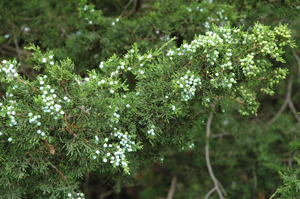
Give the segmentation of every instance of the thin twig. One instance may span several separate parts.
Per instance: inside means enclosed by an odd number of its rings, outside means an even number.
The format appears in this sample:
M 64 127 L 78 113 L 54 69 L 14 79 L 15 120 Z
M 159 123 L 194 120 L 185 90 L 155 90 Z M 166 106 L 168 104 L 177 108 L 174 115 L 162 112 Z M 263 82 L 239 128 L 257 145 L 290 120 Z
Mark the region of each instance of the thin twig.
M 17 79 L 17 80 L 26 85 L 30 87 L 35 91 L 40 93 L 41 95 L 42 93 L 42 92 L 31 86 L 25 82 L 21 79 Z
M 243 105 L 245 104 L 245 103 L 238 100 L 234 98 L 230 98 L 230 99 L 235 101 Z
M 59 83 L 63 88 L 64 91 L 69 98 L 73 99 L 74 98 L 70 96 L 65 87 L 63 83 L 59 81 Z
M 85 109 L 79 106 L 75 107 L 77 108 L 85 112 L 85 113 L 90 114 L 90 113 L 85 110 L 83 110 Z
M 292 52 L 294 56 L 297 61 L 298 65 L 298 70 L 299 76 L 300 78 L 300 60 L 298 55 L 293 51 Z
M 175 191 L 175 188 L 177 180 L 177 176 L 175 176 L 177 175 L 173 176 L 171 183 L 171 184 L 167 197 L 167 199 L 172 199 Z
M 54 168 L 63 178 L 67 183 L 70 187 L 69 183 L 66 178 L 59 169 L 55 166 L 46 158 L 45 158 L 50 164 L 52 168 Z
M 214 175 L 210 161 L 209 154 L 209 145 L 210 129 L 213 116 L 213 112 L 211 112 L 207 121 L 206 128 L 206 137 L 205 154 L 206 163 L 210 176 L 214 183 L 214 187 L 217 191 L 220 199 L 224 199 L 224 198 L 218 184 L 218 180 L 217 179 Z M 213 189 L 209 191 L 213 191 L 211 192 L 215 191 Z

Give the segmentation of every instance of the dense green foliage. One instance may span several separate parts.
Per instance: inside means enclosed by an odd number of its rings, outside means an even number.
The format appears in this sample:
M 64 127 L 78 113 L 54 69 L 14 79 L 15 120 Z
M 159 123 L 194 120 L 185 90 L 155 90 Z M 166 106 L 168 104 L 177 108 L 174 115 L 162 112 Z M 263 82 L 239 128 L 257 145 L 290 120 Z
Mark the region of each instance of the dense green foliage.
M 174 198 L 206 198 L 210 189 L 215 192 L 210 197 L 247 198 L 269 198 L 281 184 L 279 170 L 284 179 L 284 187 L 277 189 L 282 198 L 296 197 L 298 189 L 297 169 L 286 171 L 286 166 L 298 166 L 293 163 L 299 147 L 298 137 L 300 120 L 296 110 L 300 110 L 298 86 L 292 83 L 298 83 L 296 61 L 299 53 L 290 49 L 300 43 L 297 32 L 299 25 L 299 2 L 231 1 L 224 2 L 170 1 L 101 1 L 88 2 L 84 1 L 32 1 L 28 3 L 21 1 L 1 1 L 1 54 L 0 78 L 6 94 L 1 100 L 0 143 L 0 195 L 4 198 L 66 198 L 81 190 L 86 193 L 86 198 L 97 198 L 92 194 L 105 195 L 105 189 L 113 189 L 110 193 L 117 192 L 129 182 L 142 185 L 135 192 L 139 198 L 166 197 L 171 181 L 177 183 Z M 89 187 L 92 182 L 102 187 L 100 191 Z M 283 81 L 285 77 L 291 71 L 286 86 Z M 291 113 L 283 111 L 286 106 L 290 107 Z M 207 169 L 213 169 L 214 178 Z M 94 180 L 89 180 L 90 175 L 96 176 Z

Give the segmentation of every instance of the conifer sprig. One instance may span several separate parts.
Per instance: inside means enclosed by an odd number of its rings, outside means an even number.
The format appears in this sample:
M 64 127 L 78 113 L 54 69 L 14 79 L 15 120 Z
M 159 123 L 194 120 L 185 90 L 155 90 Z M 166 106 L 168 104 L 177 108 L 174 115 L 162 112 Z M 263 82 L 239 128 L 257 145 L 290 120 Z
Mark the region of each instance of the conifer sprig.
M 211 102 L 217 103 L 231 99 L 242 104 L 240 111 L 242 115 L 256 114 L 259 103 L 255 98 L 256 92 L 250 90 L 258 85 L 266 94 L 274 94 L 273 85 L 286 76 L 287 70 L 280 68 L 270 70 L 271 65 L 266 57 L 269 56 L 277 61 L 284 62 L 282 58 L 282 46 L 287 45 L 295 47 L 290 35 L 290 31 L 285 24 L 272 29 L 257 23 L 251 33 L 242 31 L 238 28 L 232 28 L 228 25 L 219 28 L 213 25 L 213 30 L 203 35 L 199 35 L 190 43 L 185 42 L 180 48 L 174 48 L 163 54 L 163 48 L 140 55 L 136 44 L 123 57 L 113 56 L 99 65 L 99 69 L 88 72 L 88 77 L 82 78 L 74 73 L 74 65 L 70 59 L 55 62 L 52 51 L 43 54 L 38 47 L 32 45 L 27 49 L 34 50 L 33 59 L 36 63 L 35 69 L 44 71 L 33 81 L 28 81 L 17 73 L 19 64 L 15 61 L 2 61 L 0 69 L 0 81 L 11 84 L 6 96 L 1 102 L 1 132 L 0 143 L 2 150 L 2 166 L 8 169 L 1 169 L 1 186 L 12 186 L 14 190 L 25 186 L 27 180 L 33 175 L 40 177 L 48 174 L 53 184 L 59 182 L 66 192 L 75 193 L 76 179 L 88 171 L 120 171 L 130 174 L 130 161 L 149 161 L 144 159 L 145 155 L 151 160 L 160 159 L 160 152 L 167 147 L 186 147 L 191 146 L 192 137 L 189 130 L 200 113 L 192 107 L 195 102 L 199 102 L 203 110 L 207 110 Z M 128 84 L 122 78 L 125 73 L 131 73 L 135 76 L 136 86 L 134 90 L 129 90 Z M 16 161 L 11 161 L 12 156 L 16 154 Z M 19 165 L 17 170 L 13 169 L 14 164 Z M 16 153 L 17 149 L 24 153 Z

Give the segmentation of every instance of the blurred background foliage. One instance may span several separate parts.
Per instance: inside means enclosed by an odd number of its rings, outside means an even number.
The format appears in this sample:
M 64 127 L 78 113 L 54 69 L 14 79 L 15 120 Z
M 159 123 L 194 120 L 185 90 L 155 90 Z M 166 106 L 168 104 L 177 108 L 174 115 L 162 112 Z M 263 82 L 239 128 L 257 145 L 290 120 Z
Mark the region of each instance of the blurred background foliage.
M 32 43 L 39 45 L 44 52 L 49 49 L 53 50 L 56 59 L 62 59 L 71 58 L 75 63 L 75 72 L 84 77 L 88 70 L 98 68 L 100 62 L 107 59 L 115 54 L 121 57 L 135 42 L 142 53 L 152 49 L 159 48 L 166 41 L 173 37 L 177 38 L 169 47 L 175 46 L 179 47 L 184 40 L 190 42 L 195 35 L 204 33 L 210 30 L 212 22 L 221 27 L 227 23 L 236 26 L 243 26 L 243 30 L 250 30 L 256 21 L 272 26 L 288 22 L 297 46 L 300 46 L 300 7 L 299 0 L 292 1 L 288 0 L 219 0 L 200 1 L 182 0 L 95 0 L 88 1 L 70 0 L 31 0 L 27 1 L 15 0 L 0 0 L 0 60 L 16 59 L 22 64 L 19 73 L 30 79 L 34 79 L 38 73 L 33 68 L 33 64 L 30 58 L 32 52 L 23 48 Z M 227 198 L 237 198 L 246 199 L 255 198 L 262 199 L 269 198 L 283 183 L 278 172 L 286 172 L 288 168 L 292 169 L 298 167 L 295 158 L 299 153 L 299 133 L 300 117 L 297 113 L 300 109 L 300 49 L 292 49 L 286 47 L 284 57 L 286 64 L 276 63 L 271 60 L 275 68 L 280 65 L 289 69 L 290 73 L 286 81 L 276 85 L 276 94 L 272 96 L 259 94 L 258 99 L 261 104 L 257 116 L 240 116 L 236 103 L 231 103 L 226 112 L 217 107 L 216 114 L 213 118 L 211 127 L 210 152 L 210 160 L 215 175 L 223 188 L 223 195 Z M 171 192 L 172 184 L 175 189 L 173 197 L 178 199 L 197 198 L 205 198 L 206 194 L 213 188 L 213 183 L 208 173 L 205 158 L 205 129 L 201 129 L 200 124 L 204 121 L 199 121 L 199 126 L 195 126 L 190 130 L 195 139 L 195 149 L 168 150 L 161 154 L 166 158 L 161 162 L 151 162 L 138 168 L 139 163 L 131 163 L 131 177 L 121 173 L 87 173 L 82 181 L 81 189 L 86 194 L 86 198 L 146 198 L 165 198 Z M 1 84 L 0 89 L 1 95 L 5 95 L 7 85 Z M 217 193 L 213 193 L 210 198 L 218 198 Z M 131 89 L 134 89 L 135 82 L 131 81 Z M 207 117 L 207 113 L 203 110 L 203 118 Z M 130 77 L 130 72 L 123 75 Z

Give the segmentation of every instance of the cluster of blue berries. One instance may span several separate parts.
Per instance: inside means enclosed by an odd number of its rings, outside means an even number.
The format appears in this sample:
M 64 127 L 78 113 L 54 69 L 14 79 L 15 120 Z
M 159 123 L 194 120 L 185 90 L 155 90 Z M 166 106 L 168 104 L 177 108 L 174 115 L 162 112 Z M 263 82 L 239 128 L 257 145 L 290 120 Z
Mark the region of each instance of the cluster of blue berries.
M 196 88 L 196 86 L 200 86 L 201 84 L 201 79 L 196 77 L 195 75 L 191 74 L 191 72 L 189 71 L 187 71 L 187 74 L 183 77 L 180 78 L 180 80 L 176 81 L 176 83 L 182 90 L 181 94 L 182 100 L 187 101 L 191 99 L 195 96 Z

